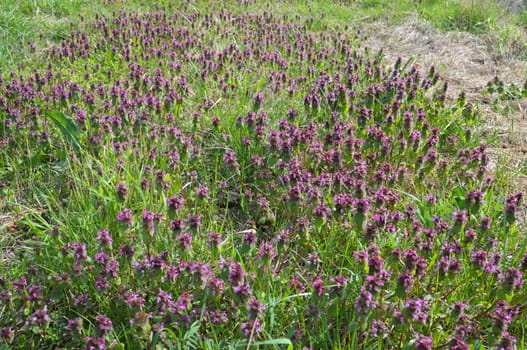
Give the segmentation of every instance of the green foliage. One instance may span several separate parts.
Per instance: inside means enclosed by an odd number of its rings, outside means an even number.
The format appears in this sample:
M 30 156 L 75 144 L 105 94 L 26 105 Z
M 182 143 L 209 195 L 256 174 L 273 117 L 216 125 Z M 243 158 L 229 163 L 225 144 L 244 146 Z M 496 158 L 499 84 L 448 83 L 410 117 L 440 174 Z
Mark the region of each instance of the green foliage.
M 154 4 L 131 2 L 127 6 L 157 11 L 110 13 L 120 2 L 100 8 L 103 15 L 75 25 L 80 29 L 53 39 L 38 58 L 32 56 L 11 75 L 2 73 L 0 122 L 0 174 L 11 216 L 16 217 L 17 259 L 1 264 L 0 344 L 13 348 L 82 348 L 100 340 L 113 349 L 289 349 L 310 346 L 317 349 L 363 349 L 447 347 L 468 326 L 461 340 L 475 349 L 491 347 L 512 333 L 523 347 L 525 327 L 522 317 L 527 296 L 514 273 L 527 264 L 525 240 L 516 222 L 522 195 L 504 192 L 509 174 L 499 167 L 494 181 L 485 145 L 478 130 L 483 118 L 462 94 L 453 104 L 446 99 L 447 87 L 433 67 L 422 73 L 412 61 L 384 62 L 382 54 L 362 50 L 346 21 L 366 15 L 378 18 L 383 7 L 399 11 L 412 6 L 428 16 L 439 2 L 415 4 L 379 0 L 351 2 L 324 1 L 309 3 L 179 1 Z M 88 7 L 93 12 L 100 3 L 59 1 L 20 1 L 11 10 L 33 20 L 41 16 L 70 19 Z M 455 22 L 450 29 L 486 30 L 477 23 L 492 13 L 477 14 L 473 7 L 468 24 Z M 516 97 L 524 92 L 496 81 L 488 90 Z M 28 29 L 5 18 L 11 33 L 34 36 Z M 437 15 L 462 16 L 467 8 L 453 7 Z M 484 264 L 474 263 L 474 253 L 485 254 Z

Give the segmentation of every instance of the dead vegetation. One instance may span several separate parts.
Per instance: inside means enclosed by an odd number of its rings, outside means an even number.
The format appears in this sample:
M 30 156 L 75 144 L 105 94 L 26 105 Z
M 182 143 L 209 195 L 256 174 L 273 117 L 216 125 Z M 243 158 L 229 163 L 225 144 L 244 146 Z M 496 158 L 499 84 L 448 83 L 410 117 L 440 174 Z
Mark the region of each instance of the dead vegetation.
M 457 98 L 461 92 L 465 92 L 468 101 L 474 103 L 479 109 L 485 121 L 483 132 L 497 135 L 498 145 L 490 150 L 494 168 L 498 164 L 507 166 L 515 176 L 511 179 L 512 183 L 510 191 L 527 191 L 527 99 L 497 102 L 507 110 L 496 110 L 497 96 L 483 94 L 488 83 L 496 77 L 506 84 L 513 84 L 520 86 L 524 85 L 527 69 L 527 62 L 519 56 L 519 50 L 525 50 L 525 45 L 520 42 L 511 42 L 507 48 L 493 46 L 493 37 L 478 36 L 463 32 L 442 32 L 416 16 L 411 16 L 401 25 L 391 26 L 379 21 L 365 24 L 363 35 L 365 35 L 364 45 L 375 51 L 382 50 L 387 62 L 393 62 L 400 56 L 404 61 L 414 57 L 416 67 L 424 71 L 433 65 L 449 83 L 448 97 L 453 100 Z

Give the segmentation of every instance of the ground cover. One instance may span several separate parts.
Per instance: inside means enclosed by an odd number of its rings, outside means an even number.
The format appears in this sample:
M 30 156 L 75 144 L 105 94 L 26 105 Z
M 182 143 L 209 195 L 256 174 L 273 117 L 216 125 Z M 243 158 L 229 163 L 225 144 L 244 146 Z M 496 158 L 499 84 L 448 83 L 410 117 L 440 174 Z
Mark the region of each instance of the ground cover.
M 56 40 L 23 46 L 36 56 L 11 67 L 0 79 L 0 160 L 4 210 L 0 302 L 0 337 L 4 348 L 154 349 L 159 348 L 390 348 L 509 349 L 525 347 L 526 296 L 523 278 L 527 265 L 525 236 L 519 224 L 522 194 L 511 187 L 507 170 L 492 162 L 488 150 L 498 141 L 484 129 L 484 115 L 460 88 L 453 91 L 434 66 L 416 66 L 412 57 L 386 59 L 372 45 L 365 45 L 364 19 L 377 18 L 386 2 L 358 2 L 349 7 L 341 3 L 254 3 L 242 1 L 219 6 L 205 2 L 168 2 L 157 8 L 144 3 L 112 14 L 118 3 L 105 4 L 100 14 L 87 15 Z M 402 2 L 392 2 L 395 21 L 416 6 Z M 28 2 L 31 14 L 45 5 Z M 65 7 L 71 16 L 83 8 Z

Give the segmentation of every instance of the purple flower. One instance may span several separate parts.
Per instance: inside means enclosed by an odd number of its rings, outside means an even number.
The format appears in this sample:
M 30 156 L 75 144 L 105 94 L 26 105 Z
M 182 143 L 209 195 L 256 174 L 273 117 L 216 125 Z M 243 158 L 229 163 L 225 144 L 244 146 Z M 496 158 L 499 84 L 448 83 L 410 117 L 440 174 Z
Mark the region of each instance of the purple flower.
M 250 246 L 255 244 L 257 240 L 256 233 L 257 232 L 253 229 L 248 229 L 250 230 L 246 230 L 243 232 L 244 236 L 244 243 Z
M 431 350 L 433 346 L 432 337 L 430 336 L 425 336 L 416 334 L 416 339 L 414 345 L 416 349 L 417 350 Z
M 82 320 L 79 316 L 78 318 L 70 319 L 69 318 L 67 326 L 64 328 L 70 333 L 76 334 L 80 333 L 80 332 L 82 328 Z
M 519 205 L 522 199 L 523 195 L 521 192 L 518 192 L 513 195 L 509 196 L 505 199 L 505 212 L 507 216 L 514 217 L 514 216 L 518 209 L 518 205 Z
M 166 311 L 173 313 L 175 308 L 175 304 L 170 293 L 163 291 L 160 287 L 158 290 L 159 292 L 157 297 L 156 300 L 159 307 L 162 315 L 166 313 Z
M 369 335 L 371 337 L 376 338 L 385 334 L 388 334 L 389 330 L 385 323 L 381 320 L 373 319 L 372 321 L 370 330 Z
M 266 259 L 271 260 L 274 258 L 276 253 L 272 243 L 270 242 L 263 242 L 260 247 L 258 251 L 258 257 L 262 259 Z
M 185 205 L 185 201 L 184 200 L 181 196 L 175 195 L 166 200 L 168 206 L 170 210 L 176 211 L 180 209 Z
M 192 236 L 190 233 L 186 232 L 179 234 L 176 238 L 179 244 L 180 249 L 186 250 L 187 249 L 191 249 L 192 245 Z
M 32 285 L 29 287 L 27 299 L 29 300 L 33 300 L 34 301 L 42 299 L 42 293 L 43 287 L 38 285 Z
M 405 308 L 404 311 L 405 315 L 409 318 L 411 318 L 415 321 L 425 324 L 427 320 L 428 316 L 429 301 L 421 299 L 409 299 L 404 304 Z
M 231 266 L 229 274 L 229 282 L 235 286 L 242 284 L 244 280 L 244 272 L 242 267 L 240 263 L 235 263 L 231 265 Z
M 12 327 L 4 327 L 0 329 L 0 339 L 1 339 L 9 343 L 13 341 L 15 334 L 15 332 Z
M 135 254 L 135 250 L 132 245 L 131 245 L 123 243 L 121 244 L 121 248 L 119 251 L 119 255 L 123 257 L 129 258 L 133 258 Z
M 200 227 L 201 223 L 201 215 L 187 215 L 187 223 L 189 226 L 190 227 L 196 229 Z
M 122 183 L 120 182 L 118 182 L 115 188 L 120 198 L 124 200 L 125 199 L 126 199 L 128 192 L 128 187 Z
M 259 319 L 253 319 L 255 320 L 250 320 L 246 322 L 242 322 L 240 325 L 241 330 L 242 330 L 244 335 L 247 336 L 251 335 L 251 334 L 255 337 L 259 335 L 262 331 Z
M 258 301 L 254 295 L 252 295 L 249 300 L 246 304 L 248 311 L 248 315 L 249 319 L 254 319 L 264 310 L 265 306 L 266 305 L 262 304 L 259 300 Z
M 198 198 L 205 199 L 207 199 L 209 194 L 209 190 L 207 186 L 203 184 L 200 184 L 198 187 L 197 194 Z
M 402 290 L 406 291 L 410 289 L 413 286 L 414 282 L 414 278 L 412 274 L 409 270 L 406 270 L 397 276 L 397 286 Z
M 209 230 L 209 238 L 208 245 L 211 247 L 215 248 L 219 248 L 221 241 L 221 235 L 211 230 L 210 232 Z
M 515 268 L 509 268 L 506 273 L 501 274 L 500 277 L 500 281 L 504 288 L 505 289 L 509 291 L 513 289 L 514 289 L 518 290 L 522 288 L 523 284 L 523 275 L 521 271 L 519 269 Z
M 85 261 L 87 258 L 86 244 L 77 242 L 73 242 L 72 244 L 71 242 L 71 247 L 73 248 L 75 260 L 75 263 L 78 263 L 82 261 Z
M 452 350 L 468 350 L 470 349 L 469 345 L 464 342 L 460 336 L 455 336 L 449 343 L 449 349 Z
M 226 165 L 236 169 L 240 167 L 239 166 L 236 155 L 234 151 L 228 151 L 224 153 L 223 158 L 224 162 Z
M 452 215 L 452 220 L 453 220 L 455 225 L 461 225 L 468 220 L 468 216 L 466 210 L 456 210 Z
M 177 308 L 179 311 L 183 311 L 190 308 L 192 304 L 193 297 L 191 293 L 187 291 L 183 291 L 177 301 Z
M 320 277 L 321 276 L 317 276 L 315 280 L 311 283 L 311 286 L 313 289 L 314 294 L 320 297 L 324 294 L 325 287 L 325 283 L 324 282 Z
M 87 349 L 92 350 L 106 350 L 106 339 L 102 337 L 98 337 L 92 336 L 94 337 L 86 337 L 85 340 L 86 341 Z
M 233 287 L 233 290 L 236 296 L 241 299 L 243 300 L 247 298 L 252 292 L 252 290 L 249 286 L 249 284 L 250 283 L 246 282 Z
M 254 103 L 255 107 L 259 107 L 263 104 L 264 100 L 264 96 L 263 92 L 258 92 L 253 95 Z
M 508 331 L 503 331 L 500 341 L 496 341 L 496 349 L 499 350 L 514 350 L 515 348 L 514 344 L 516 343 L 517 339 L 509 334 Z
M 126 302 L 129 306 L 138 308 L 142 309 L 144 307 L 145 303 L 145 299 L 137 293 L 133 292 L 131 292 L 128 296 L 126 300 Z
M 98 230 L 97 243 L 98 241 L 100 245 L 104 247 L 111 247 L 113 242 L 112 238 L 109 233 L 109 230 L 106 228 L 99 231 Z
M 118 214 L 116 218 L 117 221 L 127 223 L 125 224 L 129 227 L 132 225 L 133 215 L 132 211 L 130 209 L 124 208 L 118 213 Z
M 359 313 L 365 313 L 370 309 L 376 308 L 378 306 L 378 302 L 374 300 L 373 299 L 373 295 L 363 286 L 361 286 L 360 290 L 360 294 L 355 298 L 354 305 L 356 309 Z
M 37 309 L 28 319 L 28 324 L 31 325 L 46 326 L 49 324 L 50 320 L 48 313 L 47 305 L 44 305 L 44 307 L 40 309 Z

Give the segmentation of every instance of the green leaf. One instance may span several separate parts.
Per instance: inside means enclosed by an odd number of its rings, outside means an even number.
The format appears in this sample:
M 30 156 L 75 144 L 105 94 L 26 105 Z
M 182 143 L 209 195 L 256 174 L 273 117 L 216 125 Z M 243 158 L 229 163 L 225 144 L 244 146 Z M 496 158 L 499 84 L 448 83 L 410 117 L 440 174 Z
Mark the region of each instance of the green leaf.
M 275 339 L 272 339 L 263 341 L 259 341 L 251 343 L 251 346 L 270 345 L 285 345 L 292 346 L 292 343 L 290 339 L 284 338 L 279 338 Z
M 75 122 L 66 116 L 63 112 L 51 111 L 47 111 L 46 116 L 53 121 L 55 125 L 59 128 L 62 133 L 75 149 L 82 149 L 79 141 L 79 132 L 78 127 Z

